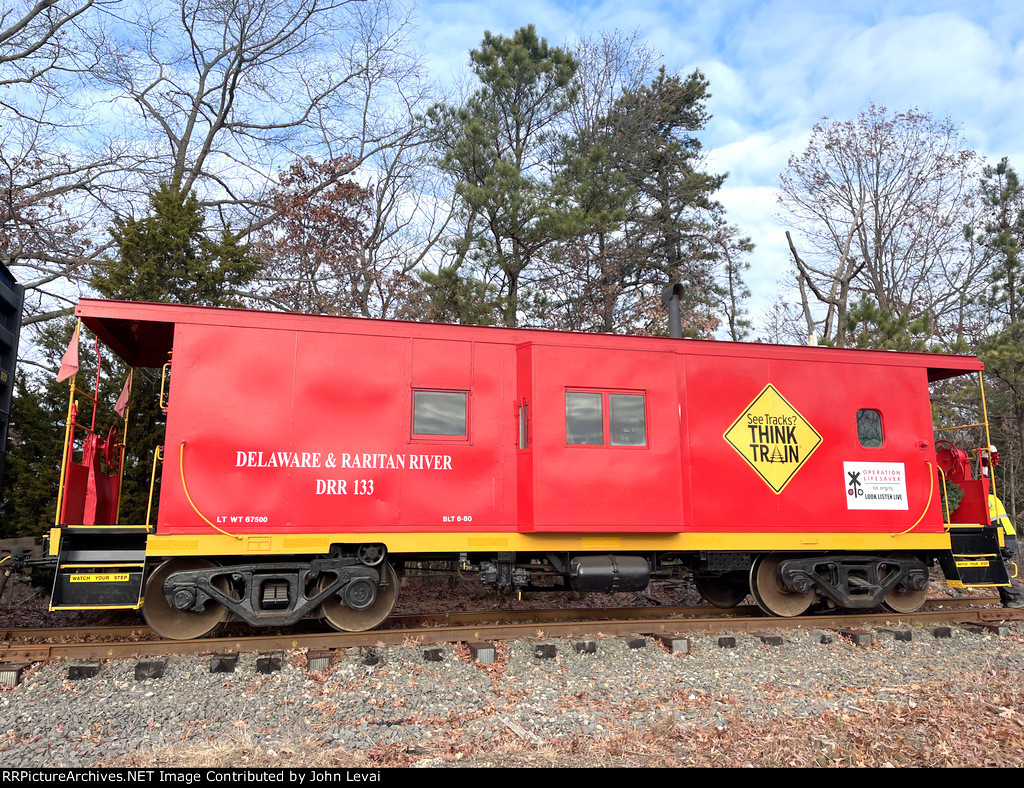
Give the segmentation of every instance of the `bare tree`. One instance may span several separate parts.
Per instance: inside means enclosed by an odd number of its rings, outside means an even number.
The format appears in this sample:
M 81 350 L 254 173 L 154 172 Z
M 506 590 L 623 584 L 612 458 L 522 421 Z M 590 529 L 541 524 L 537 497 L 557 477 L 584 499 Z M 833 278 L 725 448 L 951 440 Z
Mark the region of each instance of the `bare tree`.
M 353 169 L 409 132 L 403 106 L 399 124 L 389 124 L 381 104 L 402 97 L 414 102 L 419 91 L 419 62 L 404 49 L 408 18 L 387 0 L 371 3 L 348 0 L 165 0 L 139 6 L 127 20 L 129 34 L 113 42 L 103 61 L 109 66 L 95 74 L 96 82 L 135 107 L 135 138 L 150 160 L 146 183 L 160 180 L 172 183 L 183 196 L 195 191 L 204 206 L 218 212 L 224 223 L 233 223 L 240 237 L 264 225 L 274 217 L 267 198 L 274 174 L 299 156 L 326 150 L 332 158 L 350 156 Z
M 237 241 L 252 238 L 279 215 L 273 199 L 276 175 L 299 157 L 312 154 L 346 162 L 346 168 L 321 171 L 322 180 L 305 182 L 309 200 L 338 184 L 359 167 L 367 171 L 362 181 L 380 180 L 378 173 L 393 171 L 395 147 L 417 147 L 421 130 L 415 111 L 428 92 L 422 65 L 410 44 L 410 12 L 391 0 L 163 0 L 137 5 L 113 0 L 53 0 L 20 9 L 4 8 L 0 31 L 0 255 L 29 286 L 30 321 L 60 314 L 87 286 L 93 266 L 102 265 L 110 242 L 106 230 L 115 219 L 147 210 L 149 193 L 159 183 L 171 184 L 184 201 L 192 192 L 199 197 L 213 234 L 228 228 Z
M 567 109 L 568 125 L 572 134 L 588 138 L 592 144 L 600 137 L 609 116 L 622 94 L 627 91 L 637 91 L 651 80 L 657 71 L 659 56 L 642 41 L 638 31 L 627 33 L 613 31 L 600 33 L 582 39 L 571 50 L 578 63 L 576 101 Z
M 379 166 L 374 170 L 373 191 L 369 228 L 361 253 L 366 269 L 380 273 L 375 279 L 374 311 L 367 315 L 387 318 L 409 316 L 409 300 L 415 298 L 419 272 L 430 267 L 431 262 L 442 257 L 438 252 L 442 241 L 446 238 L 456 212 L 455 194 L 444 175 L 432 167 L 427 151 L 417 145 L 396 147 L 378 157 Z
M 0 89 L 30 84 L 37 88 L 54 88 L 60 75 L 84 71 L 94 64 L 93 54 L 80 46 L 84 19 L 94 6 L 110 6 L 110 0 L 33 0 L 8 4 L 0 7 Z M 11 94 L 0 90 L 0 106 L 17 111 L 17 106 L 7 98 Z
M 102 194 L 111 180 L 116 180 L 125 164 L 122 154 L 108 146 L 92 151 L 70 148 L 62 149 L 59 132 L 48 125 L 15 118 L 0 131 L 0 259 L 26 288 L 25 325 L 70 313 L 74 300 L 82 291 L 90 275 L 90 266 L 105 253 L 111 242 L 100 224 L 108 214 L 103 208 Z
M 976 188 L 980 157 L 968 148 L 959 130 L 950 120 L 938 121 L 916 110 L 889 116 L 885 108 L 872 105 L 853 121 L 824 120 L 813 128 L 807 149 L 791 158 L 780 179 L 782 212 L 792 221 L 799 241 L 790 240 L 804 311 L 809 317 L 810 331 L 839 346 L 847 344 L 847 317 L 853 297 L 871 301 L 881 312 L 901 321 L 926 317 L 937 324 L 956 314 L 964 291 L 976 285 L 981 274 L 979 266 L 965 265 L 964 228 L 971 223 L 976 209 Z
M 99 59 L 103 41 L 101 18 L 116 9 L 117 0 L 46 0 L 34 3 L 12 3 L 0 9 L 0 259 L 26 287 L 26 324 L 69 313 L 72 302 L 88 280 L 90 264 L 102 255 L 108 243 L 104 230 L 112 192 L 132 167 L 131 157 L 98 125 L 102 111 L 93 109 L 94 98 L 81 90 Z

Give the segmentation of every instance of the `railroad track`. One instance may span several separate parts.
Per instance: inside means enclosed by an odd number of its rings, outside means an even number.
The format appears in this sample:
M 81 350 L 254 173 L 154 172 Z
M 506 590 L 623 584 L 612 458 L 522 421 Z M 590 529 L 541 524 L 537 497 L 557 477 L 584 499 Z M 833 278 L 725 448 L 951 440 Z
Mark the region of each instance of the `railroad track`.
M 380 630 L 358 633 L 311 631 L 311 626 L 297 626 L 286 631 L 268 633 L 226 629 L 221 636 L 188 641 L 158 640 L 146 626 L 0 630 L 0 662 L 43 662 L 55 659 L 103 659 L 191 654 L 257 652 L 306 648 L 315 650 L 386 645 L 452 643 L 546 637 L 566 638 L 605 635 L 681 635 L 729 631 L 754 632 L 804 628 L 846 630 L 862 627 L 964 623 L 993 624 L 1024 620 L 1024 611 L 991 607 L 997 598 L 977 598 L 932 600 L 915 614 L 865 613 L 822 614 L 787 618 L 768 617 L 755 607 L 740 607 L 727 610 L 686 607 L 503 611 L 391 617 Z

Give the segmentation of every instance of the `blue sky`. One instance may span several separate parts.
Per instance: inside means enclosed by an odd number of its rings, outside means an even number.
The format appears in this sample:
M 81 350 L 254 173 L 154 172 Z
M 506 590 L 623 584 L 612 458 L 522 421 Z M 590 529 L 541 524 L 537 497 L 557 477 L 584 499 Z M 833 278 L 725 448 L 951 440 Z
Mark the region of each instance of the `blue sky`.
M 747 280 L 755 294 L 752 307 L 762 309 L 787 267 L 786 228 L 777 218 L 775 186 L 789 156 L 802 150 L 813 125 L 821 118 L 852 119 L 872 101 L 895 112 L 916 108 L 961 125 L 968 144 L 993 163 L 1006 155 L 1020 172 L 1024 167 L 1024 6 L 1019 2 L 870 2 L 811 2 L 807 0 L 721 0 L 717 2 L 656 2 L 521 0 L 494 5 L 488 3 L 418 0 L 419 40 L 433 75 L 443 80 L 462 69 L 486 30 L 506 35 L 531 22 L 549 43 L 564 45 L 602 30 L 638 31 L 671 71 L 687 73 L 699 67 L 711 81 L 710 122 L 702 139 L 713 171 L 731 173 L 721 197 L 731 220 L 757 243 Z

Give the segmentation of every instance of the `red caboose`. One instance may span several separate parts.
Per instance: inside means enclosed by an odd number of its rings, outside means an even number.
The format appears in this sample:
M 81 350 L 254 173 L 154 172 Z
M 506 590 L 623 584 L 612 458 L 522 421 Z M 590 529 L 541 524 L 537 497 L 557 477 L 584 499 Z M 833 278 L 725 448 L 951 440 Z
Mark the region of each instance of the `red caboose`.
M 389 615 L 399 588 L 395 568 L 422 558 L 459 562 L 498 589 L 642 590 L 659 568 L 687 567 L 712 603 L 734 606 L 749 592 L 770 613 L 796 616 L 820 598 L 841 606 L 916 609 L 925 599 L 928 564 L 939 558 L 955 582 L 1006 583 L 994 530 L 970 502 L 988 491 L 979 487 L 955 521 L 971 527 L 974 576 L 959 576 L 940 500 L 928 382 L 982 370 L 976 358 L 409 323 L 222 309 L 82 300 L 76 310 L 84 325 L 130 366 L 166 367 L 166 425 L 155 527 L 115 523 L 118 474 L 93 457 L 76 464 L 71 440 L 62 493 L 64 519 L 51 534 L 51 552 L 58 560 L 54 607 L 141 606 L 150 625 L 168 637 L 200 636 L 232 613 L 254 625 L 287 623 L 318 613 L 339 629 L 370 629 Z

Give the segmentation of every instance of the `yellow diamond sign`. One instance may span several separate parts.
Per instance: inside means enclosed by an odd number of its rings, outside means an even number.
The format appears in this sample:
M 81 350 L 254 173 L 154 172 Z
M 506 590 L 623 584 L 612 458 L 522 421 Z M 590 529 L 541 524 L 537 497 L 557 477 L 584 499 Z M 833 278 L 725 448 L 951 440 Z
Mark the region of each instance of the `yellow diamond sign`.
M 822 442 L 821 436 L 772 385 L 767 385 L 724 434 L 725 439 L 777 494 L 781 493 L 797 472 Z

